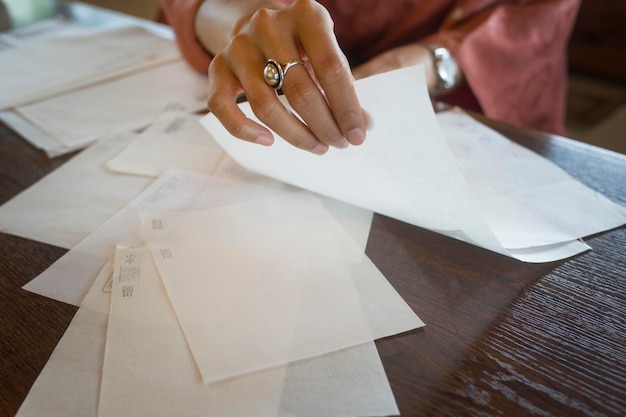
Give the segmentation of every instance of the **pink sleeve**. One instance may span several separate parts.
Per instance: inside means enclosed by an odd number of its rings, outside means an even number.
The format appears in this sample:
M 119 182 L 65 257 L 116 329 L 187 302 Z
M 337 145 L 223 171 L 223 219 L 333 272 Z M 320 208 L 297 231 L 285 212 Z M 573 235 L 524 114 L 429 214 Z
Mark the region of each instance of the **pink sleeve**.
M 160 0 L 161 8 L 166 21 L 172 28 L 175 34 L 177 43 L 183 57 L 193 68 L 200 72 L 206 72 L 211 61 L 211 56 L 203 47 L 197 39 L 194 30 L 194 22 L 197 11 L 204 0 Z
M 562 134 L 565 110 L 567 55 L 567 44 L 579 6 L 579 0 L 510 1 L 504 2 L 489 0 L 459 0 L 440 31 L 429 37 L 427 41 L 437 42 L 448 47 L 461 65 L 467 82 L 484 112 L 487 116 L 523 126 L 531 126 L 546 131 Z

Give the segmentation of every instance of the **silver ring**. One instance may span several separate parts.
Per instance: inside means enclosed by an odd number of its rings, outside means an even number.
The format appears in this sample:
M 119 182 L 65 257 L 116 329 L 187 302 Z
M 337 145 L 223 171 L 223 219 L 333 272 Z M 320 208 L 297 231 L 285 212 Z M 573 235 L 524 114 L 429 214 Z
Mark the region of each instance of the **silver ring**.
M 263 73 L 264 79 L 267 84 L 271 87 L 277 90 L 281 89 L 284 81 L 285 76 L 288 70 L 294 66 L 299 65 L 305 65 L 304 61 L 300 60 L 293 60 L 286 63 L 282 64 L 277 61 L 273 59 L 268 59 L 266 62 Z

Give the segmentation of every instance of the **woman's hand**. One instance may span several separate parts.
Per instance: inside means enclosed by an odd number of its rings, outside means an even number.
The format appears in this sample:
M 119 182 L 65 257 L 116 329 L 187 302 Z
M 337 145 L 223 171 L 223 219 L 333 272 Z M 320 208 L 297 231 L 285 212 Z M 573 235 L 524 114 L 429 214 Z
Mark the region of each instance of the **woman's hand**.
M 239 24 L 234 35 L 226 47 L 214 57 L 209 68 L 209 93 L 208 108 L 222 123 L 229 132 L 240 139 L 265 145 L 273 144 L 273 136 L 268 129 L 246 118 L 236 104 L 237 96 L 243 92 L 256 116 L 266 125 L 293 145 L 316 154 L 324 154 L 330 145 L 339 148 L 361 144 L 365 138 L 366 121 L 353 86 L 353 77 L 346 59 L 339 47 L 333 32 L 333 23 L 329 14 L 323 7 L 313 0 L 296 0 L 293 4 L 279 9 L 261 8 Z M 285 75 L 282 90 L 299 117 L 288 111 L 279 101 L 275 90 L 264 81 L 263 70 L 268 58 L 283 63 L 302 59 L 306 64 L 292 66 Z

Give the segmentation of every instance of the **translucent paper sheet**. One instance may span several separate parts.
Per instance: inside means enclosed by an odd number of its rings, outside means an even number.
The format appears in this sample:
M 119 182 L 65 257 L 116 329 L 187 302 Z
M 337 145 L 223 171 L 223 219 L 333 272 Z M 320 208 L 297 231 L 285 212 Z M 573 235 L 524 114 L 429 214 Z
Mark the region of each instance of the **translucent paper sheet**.
M 118 25 L 113 27 L 85 29 L 74 29 L 41 39 L 33 40 L 17 48 L 6 50 L 0 55 L 0 110 L 25 104 L 120 75 L 181 59 L 174 41 L 161 38 L 139 27 L 127 25 Z
M 96 417 L 107 328 L 113 270 L 113 259 L 111 253 L 90 289 L 84 300 L 28 394 L 15 417 Z
M 184 111 L 190 113 L 204 109 L 206 105 L 206 97 L 205 93 L 206 77 L 194 71 L 181 60 L 149 69 L 78 90 L 66 93 L 32 104 L 16 108 L 13 115 L 3 116 L 3 120 L 10 125 L 15 124 L 17 130 L 22 132 L 25 138 L 43 149 L 51 158 L 83 147 L 101 138 L 109 132 L 126 131 L 142 128 L 148 125 L 164 112 L 171 111 Z M 36 136 L 31 130 L 39 132 Z M 28 124 L 33 125 L 29 130 Z M 30 135 L 35 136 L 31 141 Z
M 0 112 L 0 120 L 27 141 L 33 146 L 38 149 L 47 149 L 47 156 L 57 156 L 56 150 L 59 146 L 58 142 L 55 140 L 47 133 L 24 118 L 13 110 L 8 110 Z
M 421 323 L 364 254 L 362 250 L 341 228 L 313 196 L 305 192 L 277 194 L 271 198 L 204 211 L 188 212 L 150 213 L 144 219 L 144 232 L 153 251 L 154 257 L 205 383 L 212 382 L 337 350 L 419 327 Z M 372 282 L 377 289 L 376 316 L 385 318 L 388 323 L 375 334 L 371 332 L 364 310 L 373 307 L 362 305 L 353 281 Z
M 104 166 L 107 160 L 122 150 L 136 135 L 131 133 L 119 133 L 106 138 L 85 150 L 0 207 L 0 231 L 34 240 L 69 249 L 97 228 L 142 191 L 152 182 L 150 178 L 115 174 L 108 171 Z
M 249 169 L 294 185 L 410 223 L 458 237 L 500 253 L 506 253 L 494 236 L 476 204 L 451 152 L 445 144 L 445 138 L 435 118 L 426 88 L 423 72 L 420 67 L 400 70 L 361 80 L 356 85 L 362 105 L 372 117 L 373 124 L 363 145 L 345 150 L 331 149 L 322 157 L 299 150 L 278 137 L 270 148 L 234 139 L 211 113 L 201 120 L 213 137 L 237 162 Z M 241 108 L 248 117 L 255 119 L 248 103 L 242 103 Z
M 209 175 L 213 174 L 224 154 L 223 149 L 208 136 L 199 121 L 201 116 L 180 112 L 175 113 L 165 113 L 155 121 L 121 152 L 113 158 L 107 162 L 107 167 L 114 172 L 157 177 L 170 168 L 176 168 L 191 172 Z
M 576 180 L 552 162 L 517 144 L 472 118 L 459 109 L 436 114 L 460 168 L 493 231 L 504 246 L 512 250 L 551 245 L 570 241 L 621 225 L 626 219 L 624 208 L 611 202 L 607 198 Z M 487 183 L 486 178 L 492 178 Z
M 114 415 L 171 415 L 172 407 L 179 406 L 175 415 L 205 407 L 207 390 L 210 400 L 208 415 L 227 417 L 321 416 L 330 417 L 396 415 L 398 411 L 374 344 L 368 343 L 325 355 L 210 385 L 201 384 L 199 374 L 194 363 L 192 376 L 184 372 L 193 360 L 178 325 L 174 326 L 171 308 L 156 277 L 150 255 L 145 249 L 124 247 L 118 253 L 116 272 L 121 267 L 134 267 L 140 258 L 141 263 L 124 282 L 117 281 L 118 301 L 124 297 L 124 284 L 139 285 L 132 290 L 134 304 L 125 306 L 118 303 L 112 306 L 111 334 L 106 334 L 110 295 L 113 285 L 113 262 L 106 263 L 46 366 L 32 388 L 18 413 L 19 417 L 35 417 L 96 416 L 98 402 L 102 413 L 124 410 Z M 164 208 L 166 199 L 177 199 L 172 194 L 197 196 L 197 189 L 208 185 L 202 177 L 186 178 L 186 174 L 169 173 L 145 196 L 154 204 L 161 203 Z M 384 281 L 368 280 L 368 275 L 354 268 L 351 276 L 363 278 L 353 282 L 361 300 L 369 300 L 382 295 L 389 308 L 397 304 L 392 298 L 400 296 Z M 365 303 L 365 313 L 373 334 L 380 334 L 383 330 L 399 332 L 406 322 L 402 316 L 371 308 L 371 303 Z M 224 194 L 235 194 L 227 181 L 223 190 L 214 184 L 209 193 L 219 201 L 228 201 Z M 104 376 L 102 399 L 98 398 L 106 343 L 109 362 L 103 365 L 108 374 Z M 116 366 L 128 371 L 108 379 Z M 134 242 L 137 237 L 130 231 L 122 241 Z M 76 264 L 80 264 L 77 251 L 70 251 Z M 358 242 L 364 248 L 365 240 Z
M 348 349 L 208 386 L 201 383 L 199 375 L 165 293 L 146 249 L 125 247 L 118 252 L 118 264 L 126 265 L 126 255 L 138 256 L 145 265 L 138 273 L 141 290 L 135 292 L 134 304 L 111 306 L 114 317 L 109 323 L 109 311 L 113 280 L 114 263 L 112 257 L 105 265 L 18 412 L 17 417 L 96 417 L 100 403 L 100 415 L 118 410 L 116 415 L 151 416 L 189 415 L 188 411 L 207 406 L 205 415 L 217 415 L 223 417 L 309 417 L 382 416 L 399 414 L 374 343 L 368 343 Z M 123 366 L 133 374 L 111 375 L 115 368 Z M 105 345 L 109 361 L 104 363 Z M 183 372 L 191 364 L 192 374 Z M 115 296 L 124 298 L 122 288 Z M 124 314 L 132 311 L 131 320 Z M 157 321 L 161 326 L 148 325 Z M 107 335 L 107 326 L 113 330 Z M 156 311 L 159 320 L 153 319 Z M 378 325 L 372 320 L 373 329 Z M 103 367 L 107 373 L 103 379 Z
M 204 209 L 268 197 L 289 187 L 276 182 L 266 181 L 255 183 L 221 179 L 172 170 L 166 173 L 123 208 L 81 241 L 43 273 L 24 286 L 25 289 L 70 304 L 79 305 L 109 255 L 119 242 L 135 242 L 141 240 L 138 212 L 149 210 L 169 210 Z M 324 201 L 325 205 L 346 229 L 364 248 L 371 221 L 372 212 L 334 201 Z
M 279 137 L 270 148 L 234 139 L 211 113 L 200 120 L 217 142 L 241 165 L 258 173 L 419 226 L 525 261 L 538 262 L 560 259 L 579 253 L 589 248 L 576 240 L 588 235 L 626 224 L 626 211 L 595 192 L 573 180 L 539 156 L 528 151 L 523 152 L 524 158 L 517 158 L 522 152 L 501 136 L 463 115 L 440 116 L 441 124 L 447 126 L 443 132 L 427 94 L 422 67 L 411 67 L 357 81 L 356 86 L 362 105 L 373 119 L 373 125 L 363 145 L 342 150 L 332 149 L 322 157 L 298 150 Z M 247 102 L 239 106 L 250 119 L 257 120 Z M 448 148 L 446 135 L 454 136 Z M 514 164 L 497 163 L 501 159 Z M 470 147 L 471 156 L 464 160 Z
M 0 45 L 4 44 L 9 48 L 13 48 L 22 46 L 27 43 L 34 40 L 46 38 L 67 30 L 76 27 L 76 24 L 66 19 L 58 17 L 48 19 L 32 23 L 2 32 L 0 32 Z
M 397 414 L 397 408 L 373 343 L 364 344 L 350 349 L 208 385 L 202 383 L 173 310 L 169 302 L 148 250 L 144 248 L 120 248 L 117 252 L 113 289 L 100 396 L 99 416 L 169 416 L 173 415 L 200 416 L 214 415 L 223 417 L 262 416 L 369 416 Z
M 253 183 L 280 186 L 276 181 L 248 171 L 232 160 L 207 134 L 198 121 L 200 116 L 179 112 L 168 112 L 163 114 L 148 128 L 138 135 L 130 132 L 108 135 L 64 164 L 32 186 L 0 207 L 0 231 L 69 249 L 94 230 L 151 183 L 151 179 L 137 176 L 144 175 L 157 177 L 171 166 L 195 173 L 211 173 L 215 176 L 246 181 Z M 330 199 L 319 197 L 334 211 L 341 210 L 347 212 L 342 217 L 342 224 L 359 242 L 366 241 L 369 227 L 361 227 L 369 224 L 372 213 Z

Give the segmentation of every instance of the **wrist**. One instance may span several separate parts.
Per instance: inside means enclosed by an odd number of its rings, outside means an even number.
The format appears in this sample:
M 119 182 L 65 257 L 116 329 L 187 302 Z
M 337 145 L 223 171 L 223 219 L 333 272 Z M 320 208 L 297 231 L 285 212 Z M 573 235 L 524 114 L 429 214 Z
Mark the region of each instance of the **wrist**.
M 291 4 L 291 1 L 275 0 L 261 0 L 251 4 L 246 10 L 242 10 L 240 17 L 235 20 L 230 33 L 230 37 L 234 36 L 242 30 L 251 20 L 254 15 L 261 9 L 275 10 L 279 10 Z
M 427 73 L 433 74 L 429 78 L 429 91 L 432 96 L 438 96 L 453 91 L 462 83 L 463 77 L 462 71 L 456 60 L 449 50 L 441 45 L 430 43 L 421 43 L 429 51 L 432 61 L 432 65 L 427 69 Z
M 240 32 L 247 24 L 255 13 L 260 9 L 264 8 L 269 9 L 280 9 L 287 5 L 285 1 L 275 0 L 239 1 L 227 0 L 205 0 L 200 5 L 196 12 L 194 23 L 194 30 L 197 39 L 208 52 L 214 56 L 221 52 L 228 44 L 233 36 Z

